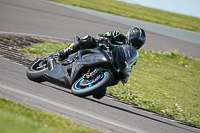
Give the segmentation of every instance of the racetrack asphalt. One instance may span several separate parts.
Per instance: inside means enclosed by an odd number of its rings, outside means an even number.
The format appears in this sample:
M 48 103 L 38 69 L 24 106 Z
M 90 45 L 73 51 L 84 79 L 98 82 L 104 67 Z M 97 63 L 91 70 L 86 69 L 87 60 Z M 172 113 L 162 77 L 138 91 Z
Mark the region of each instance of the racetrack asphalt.
M 26 68 L 23 66 L 9 61 L 0 57 L 0 96 L 8 98 L 17 101 L 21 103 L 35 108 L 39 110 L 59 113 L 65 116 L 72 118 L 75 122 L 83 124 L 85 126 L 91 127 L 105 132 L 112 133 L 198 133 L 200 130 L 196 128 L 191 127 L 169 119 L 158 116 L 153 113 L 139 109 L 129 105 L 115 101 L 109 97 L 105 97 L 100 100 L 95 99 L 91 97 L 81 98 L 73 95 L 70 90 L 62 87 L 57 86 L 47 82 L 41 83 L 36 83 L 31 81 L 27 79 L 26 74 Z
M 0 57 L 0 96 L 6 97 L 10 99 L 15 100 L 22 103 L 40 110 L 46 111 L 57 112 L 72 118 L 77 122 L 87 126 L 95 128 L 105 132 L 122 133 L 142 132 L 157 133 L 198 133 L 199 129 L 183 125 L 175 121 L 160 117 L 153 114 L 113 100 L 107 97 L 100 100 L 93 99 L 92 97 L 80 98 L 71 94 L 70 90 L 44 82 L 39 84 L 31 81 L 26 78 L 26 68 L 23 66 L 9 61 Z M 117 30 L 125 34 L 130 27 L 130 26 L 84 13 L 64 7 L 52 4 L 42 0 L 19 0 L 15 1 L 9 0 L 0 0 L 0 31 L 6 33 L 18 33 L 33 34 L 47 36 L 51 36 L 59 38 L 73 39 L 74 35 L 77 34 L 81 36 L 88 34 L 93 35 L 111 30 Z M 198 50 L 199 44 L 189 42 L 147 31 L 148 36 L 148 40 L 145 46 L 146 49 L 163 50 L 173 48 L 172 46 L 178 46 L 184 49 L 179 50 L 187 50 L 189 47 L 194 46 L 187 54 L 191 56 L 197 57 L 199 54 L 192 50 Z M 170 45 L 164 46 L 170 42 Z
M 70 39 L 72 40 L 75 34 L 83 36 L 87 34 L 94 36 L 93 35 L 106 32 L 106 31 L 117 30 L 125 34 L 132 26 L 139 26 L 145 29 L 147 34 L 147 42 L 143 48 L 148 50 L 161 51 L 172 50 L 176 49 L 184 53 L 189 56 L 200 58 L 200 33 L 159 25 L 157 25 L 150 23 L 122 17 L 119 16 L 101 13 L 84 9 L 84 10 L 76 7 L 55 5 L 54 3 L 41 0 L 37 0 L 33 2 L 21 0 L 16 1 L 6 0 L 0 0 L 0 32 L 23 33 L 42 35 L 56 37 Z M 83 13 L 76 10 L 85 11 Z M 98 17 L 94 15 L 100 16 Z

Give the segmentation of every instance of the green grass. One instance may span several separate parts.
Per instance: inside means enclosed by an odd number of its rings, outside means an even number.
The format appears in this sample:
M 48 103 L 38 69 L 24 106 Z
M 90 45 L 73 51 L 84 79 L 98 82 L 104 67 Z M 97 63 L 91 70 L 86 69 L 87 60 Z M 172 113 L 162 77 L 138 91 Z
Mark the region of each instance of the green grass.
M 190 58 L 178 52 L 170 51 L 172 52 L 154 52 L 148 51 L 141 49 L 139 52 L 140 54 L 137 65 L 133 67 L 131 75 L 127 84 L 124 85 L 120 84 L 117 86 L 109 87 L 108 92 L 121 98 L 137 104 L 142 107 L 150 109 L 162 114 L 168 115 L 180 120 L 200 126 L 200 95 L 200 59 Z
M 71 43 L 54 43 L 44 42 L 46 43 L 42 43 L 31 45 L 31 47 L 27 47 L 22 49 L 23 48 L 18 48 L 20 49 L 24 52 L 34 54 L 38 54 L 43 55 L 53 52 L 62 50 L 68 47 Z
M 115 0 L 50 0 L 52 1 L 66 4 L 71 5 L 87 8 L 95 10 L 109 13 L 127 17 L 157 23 L 169 26 L 177 27 L 179 28 L 191 30 L 195 31 L 200 32 L 200 18 L 189 16 L 183 15 L 165 11 L 155 9 L 127 3 Z
M 119 97 L 120 98 L 137 104 L 142 107 L 150 109 L 163 114 L 168 115 L 180 120 L 198 125 L 200 128 L 200 95 L 200 59 L 191 58 L 180 53 L 175 51 L 161 52 L 157 52 L 147 51 L 142 48 L 139 52 L 139 58 L 137 64 L 133 67 L 131 75 L 128 81 L 124 86 L 120 83 L 117 86 L 109 87 L 107 92 Z M 33 45 L 22 50 L 32 53 L 41 54 L 41 55 L 56 51 L 63 49 L 71 43 L 65 44 L 57 44 L 45 43 Z
M 2 98 L 0 98 L 0 132 L 3 133 L 98 133 L 100 132 L 89 128 L 87 128 L 82 126 L 74 123 L 70 121 L 70 119 L 62 117 L 61 115 L 44 112 L 35 110 L 29 107 L 27 107 L 21 104 Z

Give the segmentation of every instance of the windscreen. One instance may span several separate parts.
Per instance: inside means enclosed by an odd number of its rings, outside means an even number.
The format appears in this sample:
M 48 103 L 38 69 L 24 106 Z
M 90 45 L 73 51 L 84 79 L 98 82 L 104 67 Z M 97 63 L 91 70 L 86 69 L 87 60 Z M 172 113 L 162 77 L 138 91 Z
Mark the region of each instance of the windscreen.
M 131 66 L 134 65 L 135 61 L 136 62 L 138 58 L 138 53 L 136 49 L 132 46 L 128 45 L 122 45 L 122 47 L 124 51 L 126 59 L 126 61 L 130 67 Z

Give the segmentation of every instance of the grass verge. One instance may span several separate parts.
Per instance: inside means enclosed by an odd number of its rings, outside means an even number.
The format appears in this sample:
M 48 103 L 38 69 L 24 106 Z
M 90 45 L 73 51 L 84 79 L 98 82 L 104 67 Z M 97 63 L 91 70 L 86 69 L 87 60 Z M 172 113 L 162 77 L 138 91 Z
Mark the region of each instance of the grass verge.
M 139 58 L 137 64 L 133 67 L 131 75 L 128 81 L 124 86 L 120 83 L 116 86 L 110 87 L 108 88 L 107 92 L 112 94 L 120 98 L 137 104 L 142 107 L 155 111 L 159 113 L 174 117 L 179 120 L 194 124 L 200 127 L 200 96 L 199 98 L 200 90 L 200 81 L 199 83 L 200 75 L 200 59 L 196 58 L 191 58 L 180 53 L 176 51 L 158 52 L 154 52 L 141 49 L 139 52 Z M 22 50 L 30 53 L 41 54 L 41 55 L 60 50 L 66 48 L 71 43 L 65 44 L 61 44 L 41 43 L 22 49 Z
M 0 128 L 2 133 L 65 133 L 63 132 L 72 133 L 98 133 L 100 132 L 89 128 L 87 128 L 82 126 L 74 123 L 70 121 L 70 119 L 62 117 L 61 115 L 49 113 L 44 112 L 35 110 L 18 103 L 2 98 L 0 98 Z
M 62 50 L 66 48 L 72 43 L 68 42 L 70 43 L 54 43 L 44 42 L 46 43 L 42 43 L 31 45 L 30 47 L 22 48 L 18 48 L 20 49 L 24 52 L 27 53 L 36 54 L 43 55 L 53 52 Z
M 194 124 L 200 127 L 200 96 L 199 98 L 200 90 L 200 81 L 199 83 L 200 75 L 200 59 L 190 58 L 180 53 L 175 51 L 165 52 L 156 52 L 148 51 L 141 49 L 139 52 L 140 54 L 137 65 L 133 67 L 131 75 L 127 84 L 124 85 L 120 84 L 109 88 L 108 92 L 123 99 L 137 104 L 142 107 L 155 111 L 159 113 L 174 117 L 179 120 Z
M 157 23 L 169 26 L 177 27 L 179 28 L 191 30 L 195 31 L 200 32 L 200 18 L 189 16 L 183 15 L 165 11 L 155 9 L 141 6 L 127 3 L 115 0 L 49 0 L 52 1 L 62 3 L 70 5 L 82 7 L 87 8 L 94 10 L 105 12 L 118 15 L 141 20 Z

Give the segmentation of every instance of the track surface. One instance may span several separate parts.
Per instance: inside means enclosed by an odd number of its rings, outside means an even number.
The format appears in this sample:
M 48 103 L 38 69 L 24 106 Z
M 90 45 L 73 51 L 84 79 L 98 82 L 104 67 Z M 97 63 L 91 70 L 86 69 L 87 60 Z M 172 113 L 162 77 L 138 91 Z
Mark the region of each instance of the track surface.
M 188 126 L 177 123 L 167 119 L 165 119 L 150 113 L 112 100 L 112 99 L 105 97 L 101 100 L 96 100 L 91 97 L 84 98 L 80 98 L 71 94 L 70 90 L 56 86 L 46 82 L 40 84 L 31 81 L 26 78 L 25 73 L 25 67 L 11 62 L 5 59 L 0 58 L 0 62 L 4 62 L 0 66 L 0 74 L 1 72 L 0 81 L 0 95 L 23 103 L 41 110 L 47 111 L 58 112 L 67 116 L 71 117 L 77 121 L 82 123 L 87 126 L 93 127 L 102 131 L 111 132 L 118 133 L 116 132 L 125 133 L 123 132 L 130 133 L 137 132 L 141 133 L 145 132 L 152 133 L 159 133 L 163 132 L 168 133 L 198 133 L 199 130 Z
M 98 33 L 103 33 L 106 31 L 117 30 L 125 34 L 133 25 L 144 27 L 145 31 L 147 28 L 147 40 L 146 44 L 144 48 L 152 50 L 162 50 L 177 49 L 181 51 L 190 56 L 196 57 L 200 58 L 200 53 L 199 55 L 200 47 L 200 33 L 193 33 L 186 31 L 178 29 L 163 27 L 159 25 L 157 26 L 151 23 L 147 23 L 142 21 L 132 20 L 119 17 L 102 14 L 92 13 L 96 15 L 100 15 L 100 17 L 79 12 L 75 10 L 61 6 L 50 3 L 43 0 L 33 0 L 35 1 L 27 0 L 19 0 L 15 1 L 11 0 L 0 0 L 0 31 L 26 33 L 57 37 L 71 39 L 73 39 L 74 35 L 77 34 L 80 36 L 83 36 L 87 34 L 94 35 Z M 176 37 L 181 33 L 179 32 L 184 32 L 179 36 L 184 39 L 185 37 L 187 41 L 180 40 L 180 37 Z M 166 36 L 157 33 L 162 33 L 166 32 Z M 102 18 L 104 16 L 110 20 Z M 192 43 L 194 39 L 196 43 Z M 93 11 L 86 11 L 91 13 Z M 168 36 L 175 36 L 173 38 Z M 121 22 L 119 23 L 113 21 L 115 21 Z
M 80 98 L 72 95 L 70 90 L 56 86 L 46 82 L 41 84 L 35 83 L 28 80 L 25 73 L 26 68 L 24 66 L 13 63 L 0 57 L 0 96 L 6 97 L 23 103 L 41 110 L 47 111 L 58 112 L 67 116 L 71 117 L 76 121 L 83 123 L 85 125 L 107 132 L 124 132 L 128 133 L 137 132 L 162 133 L 160 132 L 185 133 L 198 133 L 200 130 L 166 119 L 162 118 L 148 112 L 114 101 L 111 99 L 106 97 L 101 100 L 96 100 L 91 97 L 85 98 Z M 94 35 L 98 32 L 103 32 L 111 30 L 117 30 L 124 33 L 131 27 L 129 26 L 114 22 L 82 13 L 66 8 L 54 5 L 41 0 L 37 0 L 33 1 L 29 0 L 20 0 L 16 1 L 8 0 L 0 0 L 0 31 L 26 33 L 72 39 L 75 33 L 81 36 L 88 34 Z M 188 42 L 152 33 L 147 31 L 149 34 L 149 40 L 145 48 L 155 45 L 158 39 L 165 40 L 168 42 L 176 43 L 178 45 L 183 45 L 187 46 Z M 198 44 L 194 45 L 198 47 Z

